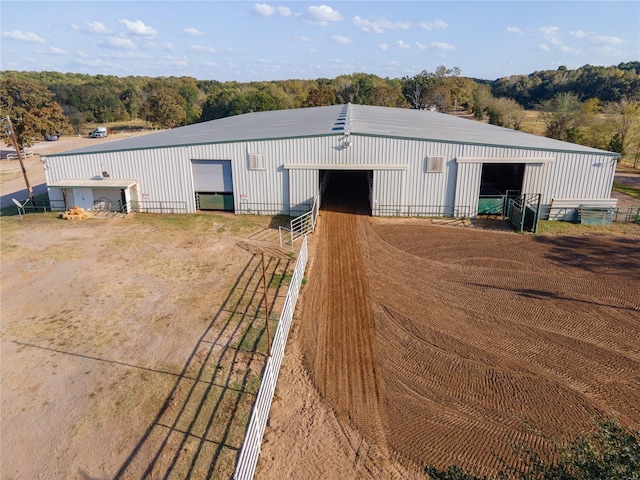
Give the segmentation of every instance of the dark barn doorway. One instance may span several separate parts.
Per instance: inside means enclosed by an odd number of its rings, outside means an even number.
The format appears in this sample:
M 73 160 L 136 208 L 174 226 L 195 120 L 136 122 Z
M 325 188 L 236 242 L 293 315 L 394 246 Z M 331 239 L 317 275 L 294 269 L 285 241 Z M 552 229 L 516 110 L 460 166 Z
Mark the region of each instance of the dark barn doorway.
M 504 217 L 507 213 L 509 199 L 517 198 L 521 193 L 524 175 L 525 163 L 520 163 L 514 164 L 484 163 L 482 167 L 481 183 L 478 204 L 478 215 L 484 215 Z
M 525 167 L 524 163 L 509 164 L 489 163 L 485 163 L 482 167 L 482 171 L 480 191 L 480 195 L 502 195 L 509 191 L 516 191 L 521 192 L 522 188 Z
M 319 173 L 320 185 L 326 185 L 322 198 L 321 204 L 321 208 L 325 210 L 356 214 L 361 215 L 371 215 L 371 210 L 369 197 L 370 189 L 370 180 L 373 174 L 372 171 L 362 170 L 321 170 Z

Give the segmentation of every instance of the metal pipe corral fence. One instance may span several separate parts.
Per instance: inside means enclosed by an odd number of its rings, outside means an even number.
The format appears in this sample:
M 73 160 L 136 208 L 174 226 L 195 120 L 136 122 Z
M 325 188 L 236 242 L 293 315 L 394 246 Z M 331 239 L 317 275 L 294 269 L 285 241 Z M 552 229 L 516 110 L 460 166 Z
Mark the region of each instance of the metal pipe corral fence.
M 308 258 L 307 241 L 306 236 L 302 244 L 286 297 L 283 309 L 273 341 L 271 349 L 272 356 L 268 358 L 263 377 L 253 408 L 246 434 L 240 451 L 233 478 L 237 480 L 249 480 L 253 479 L 259 456 L 261 450 L 262 440 L 267 422 L 284 353 L 286 343 L 297 300 Z

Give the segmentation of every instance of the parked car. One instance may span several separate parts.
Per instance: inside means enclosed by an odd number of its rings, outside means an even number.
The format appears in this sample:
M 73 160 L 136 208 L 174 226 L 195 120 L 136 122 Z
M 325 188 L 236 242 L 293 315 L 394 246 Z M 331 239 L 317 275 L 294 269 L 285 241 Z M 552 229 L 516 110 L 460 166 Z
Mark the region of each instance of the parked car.
M 45 138 L 46 141 L 55 141 L 59 140 L 59 135 L 57 134 L 48 134 L 50 135 L 46 135 Z

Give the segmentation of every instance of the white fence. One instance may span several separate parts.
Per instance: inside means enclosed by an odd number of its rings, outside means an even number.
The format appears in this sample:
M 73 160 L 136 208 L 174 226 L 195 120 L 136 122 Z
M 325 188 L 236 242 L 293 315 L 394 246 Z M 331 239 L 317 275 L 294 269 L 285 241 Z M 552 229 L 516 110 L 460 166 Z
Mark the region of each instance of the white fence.
M 241 449 L 233 478 L 237 480 L 249 480 L 253 479 L 261 447 L 264 432 L 268 418 L 280 368 L 284 354 L 285 347 L 308 257 L 306 236 L 302 244 L 286 297 L 282 313 L 274 336 L 271 350 L 272 356 L 268 358 L 263 377 L 256 399 L 245 437 Z
M 34 156 L 34 155 L 33 151 L 29 150 L 21 150 L 21 154 L 23 158 L 29 158 Z M 18 160 L 19 158 L 17 152 L 13 153 L 8 153 L 6 156 L 6 160 Z
M 289 230 L 285 227 L 279 227 L 280 246 L 282 247 L 286 244 L 290 244 L 292 249 L 295 242 L 298 239 L 314 232 L 320 205 L 321 194 L 319 192 L 315 198 L 311 210 L 291 220 Z

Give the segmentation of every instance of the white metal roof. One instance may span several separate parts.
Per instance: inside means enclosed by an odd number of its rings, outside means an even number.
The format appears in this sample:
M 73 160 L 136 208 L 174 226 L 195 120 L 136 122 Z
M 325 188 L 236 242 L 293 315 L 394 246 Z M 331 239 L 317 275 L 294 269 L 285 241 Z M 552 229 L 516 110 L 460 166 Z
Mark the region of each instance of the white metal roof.
M 330 135 L 342 135 L 346 132 L 356 135 L 370 135 L 467 144 L 499 146 L 515 148 L 592 153 L 618 156 L 618 154 L 487 124 L 473 120 L 436 112 L 408 109 L 348 104 L 328 106 L 250 113 L 191 125 L 155 133 L 48 155 L 50 157 L 78 154 L 133 150 L 203 144 Z
M 63 188 L 112 188 L 125 189 L 137 184 L 137 180 L 105 179 L 77 180 L 79 179 L 65 179 L 48 185 L 48 187 Z

